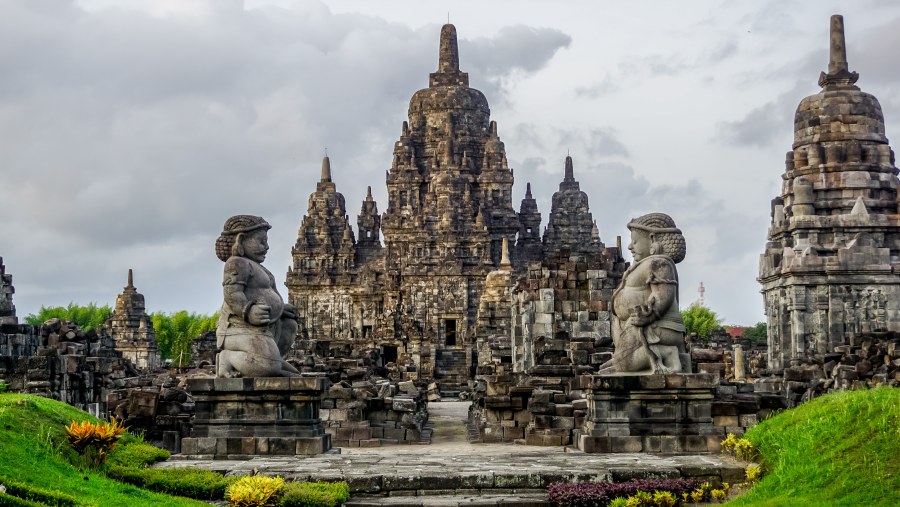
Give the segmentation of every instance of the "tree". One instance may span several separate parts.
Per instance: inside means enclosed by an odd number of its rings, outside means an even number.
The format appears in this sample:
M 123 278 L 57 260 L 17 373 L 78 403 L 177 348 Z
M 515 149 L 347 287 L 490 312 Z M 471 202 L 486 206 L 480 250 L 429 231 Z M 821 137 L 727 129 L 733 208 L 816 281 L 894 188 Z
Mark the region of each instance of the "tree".
M 27 324 L 38 326 L 49 320 L 55 318 L 68 321 L 75 324 L 85 331 L 98 328 L 108 320 L 112 313 L 112 308 L 108 305 L 100 306 L 92 302 L 86 305 L 78 305 L 71 301 L 66 307 L 59 306 L 55 307 L 46 307 L 42 305 L 37 314 L 30 314 L 24 318 Z
M 753 342 L 763 341 L 767 341 L 767 324 L 764 322 L 758 322 L 755 326 L 747 328 L 744 332 L 743 337 Z
M 721 326 L 721 319 L 710 309 L 693 302 L 687 309 L 681 311 L 682 316 L 687 334 L 694 334 L 702 340 L 708 340 L 712 332 Z
M 206 315 L 191 313 L 183 311 L 167 314 L 156 312 L 150 315 L 156 335 L 157 343 L 162 359 L 172 359 L 176 366 L 181 366 L 188 363 L 191 358 L 191 341 L 209 331 L 215 330 L 219 314 Z

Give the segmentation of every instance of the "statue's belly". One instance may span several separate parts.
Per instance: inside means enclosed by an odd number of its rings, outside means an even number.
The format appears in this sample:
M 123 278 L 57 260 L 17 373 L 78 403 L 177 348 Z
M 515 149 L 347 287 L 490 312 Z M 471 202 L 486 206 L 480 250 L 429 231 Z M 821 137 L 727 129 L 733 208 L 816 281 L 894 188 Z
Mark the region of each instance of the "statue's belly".
M 646 304 L 649 291 L 647 288 L 625 286 L 617 292 L 613 300 L 613 306 L 617 317 L 621 320 L 627 320 L 630 316 L 634 307 Z

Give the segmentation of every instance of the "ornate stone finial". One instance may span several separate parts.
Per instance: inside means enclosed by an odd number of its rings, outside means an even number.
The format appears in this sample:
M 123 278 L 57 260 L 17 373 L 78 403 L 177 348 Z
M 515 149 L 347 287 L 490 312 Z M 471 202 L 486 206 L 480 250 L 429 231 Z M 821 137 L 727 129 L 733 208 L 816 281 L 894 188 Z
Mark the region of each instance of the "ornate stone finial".
M 330 162 L 330 158 L 326 155 L 323 159 L 322 164 L 321 171 L 321 175 L 320 182 L 332 182 Z
M 830 19 L 830 46 L 828 72 L 821 72 L 818 84 L 823 88 L 841 86 L 845 87 L 854 85 L 858 79 L 858 73 L 849 71 L 847 62 L 843 18 L 841 15 L 833 15 Z
M 532 199 L 531 185 L 530 182 L 527 182 L 526 185 L 526 191 L 525 198 L 528 199 Z
M 497 123 L 495 120 L 491 120 L 489 125 L 490 133 L 490 137 L 493 138 L 498 138 L 498 130 Z
M 368 186 L 367 189 L 367 195 L 365 199 L 368 203 L 369 202 L 373 201 L 372 191 L 371 186 Z
M 127 286 L 124 288 L 127 290 L 131 289 L 132 290 L 136 289 L 135 288 L 133 282 L 133 271 L 130 267 L 128 271 L 127 282 Z
M 575 181 L 574 176 L 573 161 L 571 156 L 567 155 L 565 161 L 565 168 L 564 181 L 569 182 Z
M 459 58 L 457 36 L 456 30 L 454 25 L 448 23 L 442 27 L 440 36 L 439 63 L 438 72 L 446 73 L 453 72 L 459 72 Z
M 592 238 L 596 239 L 600 239 L 599 229 L 595 220 L 593 223 L 591 234 Z
M 508 237 L 503 237 L 502 242 L 501 256 L 500 265 L 501 268 L 510 268 L 511 264 L 509 257 L 508 241 Z

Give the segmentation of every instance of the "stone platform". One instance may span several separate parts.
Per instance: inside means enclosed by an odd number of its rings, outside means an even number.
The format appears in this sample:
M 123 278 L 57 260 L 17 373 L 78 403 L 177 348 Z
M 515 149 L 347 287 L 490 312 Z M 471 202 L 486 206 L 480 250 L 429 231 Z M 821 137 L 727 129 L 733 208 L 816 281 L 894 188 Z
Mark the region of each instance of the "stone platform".
M 664 454 L 717 452 L 724 432 L 713 425 L 711 408 L 719 378 L 717 374 L 685 374 L 613 376 L 601 375 L 586 377 L 582 385 L 588 404 L 588 411 L 583 430 L 574 435 L 574 442 L 583 452 L 614 453 L 648 452 Z
M 263 377 L 259 378 L 188 378 L 188 387 L 196 406 L 191 437 L 182 439 L 181 448 L 183 457 L 195 459 L 237 459 L 270 455 L 310 455 L 321 454 L 331 449 L 331 438 L 325 431 L 320 419 L 319 410 L 325 380 L 320 377 Z
M 179 455 L 154 467 L 199 467 L 231 475 L 260 474 L 294 480 L 348 481 L 353 497 L 349 505 L 434 505 L 426 499 L 441 497 L 441 505 L 470 505 L 455 500 L 465 498 L 479 505 L 546 505 L 546 485 L 559 481 L 623 481 L 635 478 L 697 478 L 705 481 L 737 483 L 744 479 L 744 467 L 720 455 L 663 456 L 651 454 L 587 454 L 572 448 L 497 444 L 468 444 L 463 442 L 383 448 L 346 448 L 339 454 L 297 457 L 260 457 L 244 460 L 179 460 Z M 507 503 L 517 497 L 522 503 Z

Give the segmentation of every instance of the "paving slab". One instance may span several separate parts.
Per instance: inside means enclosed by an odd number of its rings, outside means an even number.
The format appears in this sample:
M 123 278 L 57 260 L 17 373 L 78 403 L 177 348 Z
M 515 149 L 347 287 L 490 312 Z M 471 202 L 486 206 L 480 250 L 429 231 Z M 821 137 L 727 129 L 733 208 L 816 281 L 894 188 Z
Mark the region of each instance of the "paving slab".
M 194 466 L 230 475 L 244 475 L 254 473 L 280 476 L 288 480 L 347 480 L 355 499 L 359 495 L 391 495 L 426 496 L 430 491 L 469 490 L 482 495 L 497 491 L 507 495 L 519 490 L 539 490 L 556 481 L 580 482 L 605 480 L 622 481 L 637 478 L 693 477 L 735 483 L 744 479 L 744 467 L 721 455 L 586 454 L 571 448 L 499 444 L 472 444 L 456 442 L 423 446 L 405 446 L 370 448 L 344 448 L 341 453 L 312 456 L 271 456 L 237 460 L 208 460 L 182 459 L 177 455 L 168 461 L 155 465 L 159 467 Z

